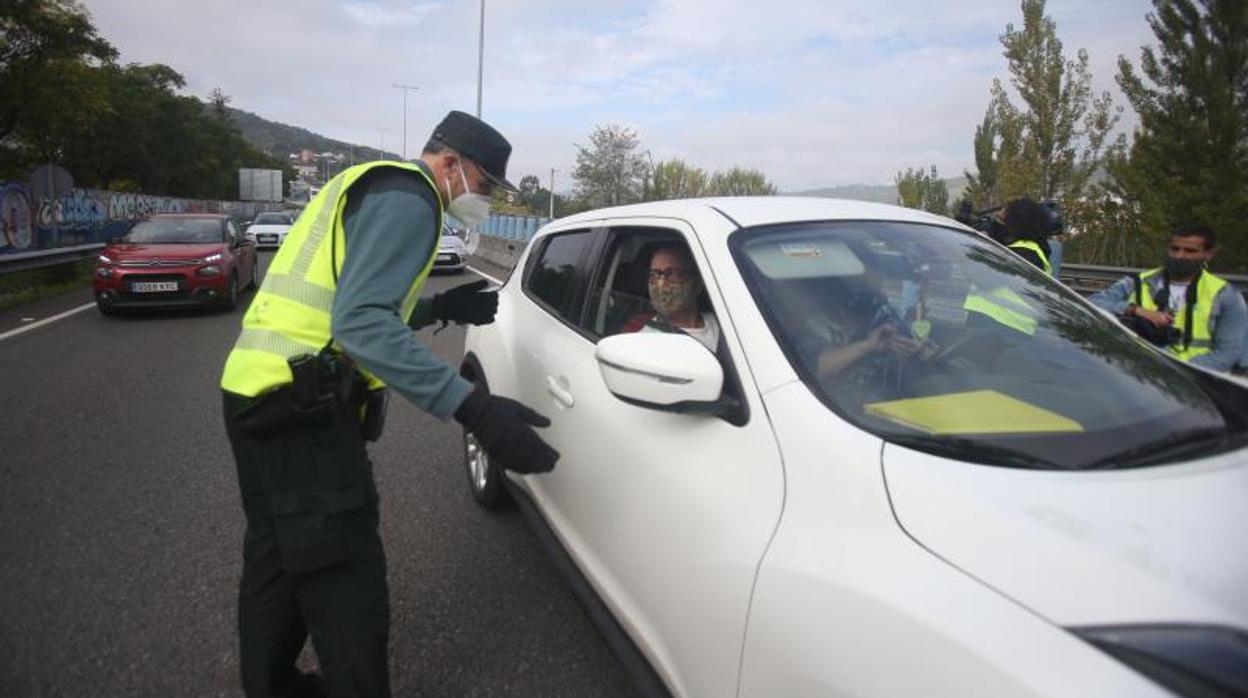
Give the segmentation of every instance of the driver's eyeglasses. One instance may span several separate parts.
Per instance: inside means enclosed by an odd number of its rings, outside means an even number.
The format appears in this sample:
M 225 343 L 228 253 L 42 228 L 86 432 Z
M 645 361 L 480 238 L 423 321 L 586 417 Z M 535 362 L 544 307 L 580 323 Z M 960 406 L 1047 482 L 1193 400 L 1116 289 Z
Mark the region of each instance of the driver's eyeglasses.
M 649 280 L 656 281 L 663 279 L 669 282 L 686 282 L 696 278 L 696 271 L 689 269 L 672 267 L 664 269 L 649 269 Z

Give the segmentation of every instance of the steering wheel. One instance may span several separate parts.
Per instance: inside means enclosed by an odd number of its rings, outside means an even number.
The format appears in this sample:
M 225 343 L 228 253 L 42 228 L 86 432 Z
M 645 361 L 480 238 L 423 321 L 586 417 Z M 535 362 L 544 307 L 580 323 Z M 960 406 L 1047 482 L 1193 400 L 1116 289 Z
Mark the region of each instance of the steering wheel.
M 937 352 L 928 359 L 928 362 L 933 364 L 950 361 L 959 357 L 959 353 L 970 346 L 974 341 L 983 338 L 987 333 L 982 330 L 966 330 L 965 332 L 951 341 L 947 344 L 939 348 Z

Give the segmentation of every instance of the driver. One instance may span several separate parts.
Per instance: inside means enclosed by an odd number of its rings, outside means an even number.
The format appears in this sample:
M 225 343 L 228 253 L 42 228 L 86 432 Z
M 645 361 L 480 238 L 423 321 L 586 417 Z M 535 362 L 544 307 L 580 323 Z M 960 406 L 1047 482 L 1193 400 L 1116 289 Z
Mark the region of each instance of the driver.
M 784 322 L 802 361 L 820 382 L 834 381 L 838 388 L 860 389 L 862 395 L 874 397 L 887 390 L 889 368 L 899 366 L 897 359 L 916 355 L 925 359 L 934 345 L 914 338 L 903 328 L 899 314 L 882 295 L 862 281 L 830 292 L 812 287 L 795 288 L 779 306 L 788 310 Z

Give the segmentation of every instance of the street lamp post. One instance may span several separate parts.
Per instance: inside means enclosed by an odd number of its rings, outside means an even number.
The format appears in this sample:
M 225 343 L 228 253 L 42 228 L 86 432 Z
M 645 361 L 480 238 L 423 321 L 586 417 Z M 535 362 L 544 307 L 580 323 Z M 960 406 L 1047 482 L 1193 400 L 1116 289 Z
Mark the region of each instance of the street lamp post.
M 483 73 L 484 39 L 485 15 L 485 0 L 481 0 L 480 5 L 479 46 L 478 77 L 477 86 L 477 94 L 476 117 L 480 120 L 482 109 Z
M 553 188 L 554 176 L 556 169 L 551 167 L 550 174 L 550 185 L 549 190 L 550 194 L 549 211 L 549 216 L 553 221 L 554 217 L 554 198 L 555 194 Z
M 407 160 L 406 144 L 407 126 L 407 95 L 409 91 L 419 89 L 418 87 L 404 84 L 392 83 L 393 87 L 403 90 L 403 160 Z
M 384 145 L 384 136 L 387 129 L 379 128 L 374 129 L 379 133 L 380 141 L 380 146 L 379 148 L 381 157 L 384 158 L 385 154 Z

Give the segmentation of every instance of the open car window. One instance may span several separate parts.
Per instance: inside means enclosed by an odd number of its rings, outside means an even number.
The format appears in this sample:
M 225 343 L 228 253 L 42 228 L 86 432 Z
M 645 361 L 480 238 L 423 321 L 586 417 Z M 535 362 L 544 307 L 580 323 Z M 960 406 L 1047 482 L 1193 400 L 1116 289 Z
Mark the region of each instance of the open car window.
M 1196 434 L 1207 435 L 1210 449 L 1226 448 L 1246 435 L 1244 420 L 1192 370 L 1157 354 L 1064 290 L 1057 282 L 980 236 L 934 225 L 871 221 L 814 223 L 756 228 L 735 232 L 729 244 L 754 297 L 795 370 L 829 408 L 867 430 L 895 443 L 983 462 L 1055 469 L 1124 466 L 1142 462 L 1123 455 L 1152 443 L 1171 443 Z

